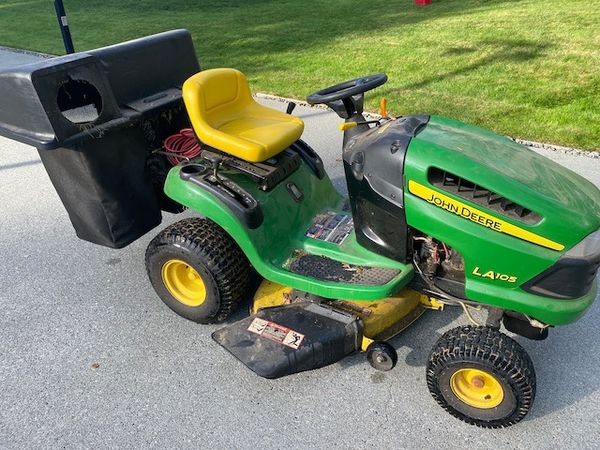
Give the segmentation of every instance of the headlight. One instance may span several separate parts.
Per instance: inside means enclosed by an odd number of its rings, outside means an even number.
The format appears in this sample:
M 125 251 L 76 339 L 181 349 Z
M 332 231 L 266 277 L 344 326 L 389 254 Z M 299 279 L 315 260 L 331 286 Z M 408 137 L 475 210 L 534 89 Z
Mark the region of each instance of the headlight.
M 589 235 L 583 240 L 578 244 L 566 252 L 564 256 L 567 256 L 573 258 L 585 258 L 600 253 L 600 228 L 597 231 Z
M 600 266 L 600 229 L 588 236 L 568 251 L 553 265 L 520 287 L 526 291 L 535 294 L 553 298 L 566 299 L 575 299 L 581 297 L 590 291 Z

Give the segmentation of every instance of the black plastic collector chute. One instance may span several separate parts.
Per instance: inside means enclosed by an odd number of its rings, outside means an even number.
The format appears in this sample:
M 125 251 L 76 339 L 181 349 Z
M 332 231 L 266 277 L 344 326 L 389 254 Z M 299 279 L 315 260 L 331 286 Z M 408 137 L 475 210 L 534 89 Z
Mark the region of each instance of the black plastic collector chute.
M 161 191 L 169 167 L 165 156 L 152 152 L 160 148 L 165 137 L 189 125 L 181 94 L 181 86 L 186 79 L 200 70 L 190 34 L 184 30 L 176 30 L 139 39 L 96 50 L 48 59 L 0 72 L 0 135 L 34 146 L 38 149 L 43 164 L 68 213 L 79 238 L 104 246 L 120 248 L 129 244 L 161 222 L 161 209 L 175 212 L 179 206 L 169 201 Z

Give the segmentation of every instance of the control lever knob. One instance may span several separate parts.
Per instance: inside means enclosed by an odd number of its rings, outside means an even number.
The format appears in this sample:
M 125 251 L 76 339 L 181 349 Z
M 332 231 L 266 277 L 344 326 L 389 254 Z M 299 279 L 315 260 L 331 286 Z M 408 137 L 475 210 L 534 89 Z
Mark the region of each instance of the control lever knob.
M 215 154 L 207 154 L 203 155 L 205 160 L 206 160 L 211 164 L 213 172 L 213 176 L 218 179 L 217 172 L 219 168 L 219 167 L 223 160 L 222 156 Z
M 294 102 L 289 102 L 286 109 L 286 114 L 290 114 L 290 116 L 296 107 L 298 105 Z

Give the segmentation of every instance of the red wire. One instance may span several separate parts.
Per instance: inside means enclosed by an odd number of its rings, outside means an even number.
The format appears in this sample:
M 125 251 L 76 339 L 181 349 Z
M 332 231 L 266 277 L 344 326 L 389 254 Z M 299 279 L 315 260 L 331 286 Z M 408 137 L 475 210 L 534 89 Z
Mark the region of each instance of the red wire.
M 170 136 L 166 138 L 163 145 L 167 152 L 176 154 L 178 155 L 168 155 L 167 158 L 171 164 L 176 165 L 187 159 L 191 159 L 197 156 L 201 153 L 201 147 L 196 138 L 192 129 L 190 128 L 184 128 L 178 133 Z
M 447 260 L 450 256 L 450 253 L 445 243 L 442 242 L 443 247 L 445 252 L 445 256 Z

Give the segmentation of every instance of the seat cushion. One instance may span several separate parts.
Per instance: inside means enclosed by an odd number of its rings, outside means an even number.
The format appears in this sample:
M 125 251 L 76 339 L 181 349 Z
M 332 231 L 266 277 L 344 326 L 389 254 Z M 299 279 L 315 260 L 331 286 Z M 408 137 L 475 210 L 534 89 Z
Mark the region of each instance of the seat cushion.
M 266 160 L 274 156 L 295 142 L 301 136 L 304 126 L 303 122 L 296 117 L 256 104 L 246 107 L 244 113 L 238 117 L 224 123 L 218 127 L 219 131 L 226 134 L 230 139 L 215 141 L 215 147 L 251 162 L 258 162 Z
M 232 69 L 211 69 L 199 73 L 191 77 L 183 85 L 183 96 L 193 128 L 201 141 L 210 146 L 250 162 L 259 162 L 267 160 L 287 148 L 301 136 L 304 126 L 303 121 L 296 117 L 258 104 L 252 97 L 245 76 L 239 71 Z

